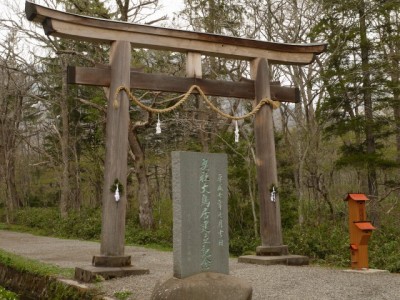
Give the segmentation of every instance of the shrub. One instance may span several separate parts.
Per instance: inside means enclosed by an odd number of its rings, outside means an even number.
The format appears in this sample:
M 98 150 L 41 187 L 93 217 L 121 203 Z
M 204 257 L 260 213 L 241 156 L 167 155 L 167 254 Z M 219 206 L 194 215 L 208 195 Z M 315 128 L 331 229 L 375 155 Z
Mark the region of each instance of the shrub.
M 59 231 L 59 227 L 61 222 L 61 218 L 57 208 L 32 208 L 28 207 L 19 210 L 15 212 L 13 220 L 13 224 L 21 225 L 30 229 L 39 231 L 39 233 L 47 235 L 56 235 Z
M 235 232 L 230 232 L 229 243 L 229 250 L 232 255 L 237 256 L 248 254 L 252 254 L 256 252 L 256 247 L 261 245 L 261 242 L 259 238 L 255 238 L 254 236 L 254 232 L 250 231 L 233 231 Z
M 126 242 L 128 243 L 142 245 L 158 245 L 165 248 L 172 248 L 172 226 L 168 226 L 166 225 L 156 229 L 151 230 L 147 230 L 140 228 L 139 224 L 130 219 L 127 224 L 126 233 Z
M 75 238 L 89 240 L 99 240 L 101 233 L 101 209 L 85 208 L 78 211 L 70 212 L 67 218 L 60 221 L 60 228 L 59 235 L 69 238 Z
M 390 221 L 386 221 L 378 228 L 373 232 L 369 242 L 369 264 L 371 268 L 375 268 L 388 270 L 391 272 L 400 272 L 400 256 L 399 252 L 400 246 L 400 229 L 397 225 Z
M 288 246 L 291 253 L 309 256 L 312 259 L 321 262 L 321 261 L 338 266 L 348 266 L 350 262 L 350 256 L 348 248 L 349 243 L 348 236 L 348 229 L 342 224 L 336 223 L 333 221 L 327 221 L 318 225 L 312 224 L 305 224 L 302 226 L 296 225 L 291 229 L 284 231 L 284 241 Z
M 28 207 L 18 210 L 15 214 L 13 223 L 24 227 L 39 234 L 63 237 L 68 238 L 74 238 L 90 240 L 99 239 L 101 231 L 101 213 L 100 209 L 83 208 L 80 212 L 76 211 L 70 212 L 67 218 L 62 219 L 57 208 L 38 208 Z

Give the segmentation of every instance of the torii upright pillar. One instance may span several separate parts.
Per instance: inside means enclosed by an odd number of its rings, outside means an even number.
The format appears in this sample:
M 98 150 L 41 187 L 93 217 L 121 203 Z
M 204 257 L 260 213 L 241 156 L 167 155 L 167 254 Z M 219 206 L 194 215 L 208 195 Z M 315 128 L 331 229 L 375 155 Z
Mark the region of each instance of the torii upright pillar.
M 129 100 L 126 93 L 121 92 L 117 97 L 118 105 L 113 104 L 115 92 L 120 85 L 129 86 L 130 82 L 130 70 L 131 46 L 129 42 L 123 41 L 114 41 L 111 46 L 110 56 L 111 74 L 111 82 L 109 90 L 107 110 L 106 139 L 106 151 L 104 177 L 102 200 L 102 225 L 100 255 L 94 257 L 93 262 L 95 266 L 108 266 L 117 267 L 130 265 L 130 257 L 124 255 L 125 235 L 125 220 L 127 199 L 126 195 L 127 169 L 128 146 L 129 112 Z
M 273 112 L 271 106 L 265 104 L 255 116 L 254 127 L 256 151 L 256 162 L 258 189 L 260 204 L 260 233 L 262 245 L 257 248 L 257 254 L 262 255 L 280 255 L 288 253 L 287 246 L 283 245 L 281 223 L 280 206 L 278 188 L 278 182 L 273 122 Z M 270 91 L 269 65 L 266 59 L 257 59 L 252 62 L 251 68 L 253 80 L 255 80 L 255 86 L 256 104 L 264 98 L 271 98 Z M 274 195 L 272 193 L 274 188 Z
M 126 41 L 114 41 L 111 45 L 110 55 L 111 79 L 109 90 L 107 110 L 106 139 L 106 152 L 104 174 L 104 180 L 102 200 L 102 225 L 101 236 L 100 255 L 94 256 L 92 262 L 92 266 L 83 268 L 77 267 L 75 271 L 75 278 L 79 280 L 88 282 L 94 280 L 97 275 L 100 275 L 106 279 L 123 276 L 149 274 L 149 269 L 139 269 L 131 266 L 131 256 L 125 254 L 125 223 L 127 200 L 126 193 L 127 175 L 128 139 L 129 121 L 129 100 L 126 94 L 122 92 L 117 95 L 117 103 L 114 103 L 115 98 L 115 94 L 119 86 L 130 86 L 130 80 L 131 43 Z
M 255 116 L 254 127 L 256 151 L 256 163 L 257 177 L 260 212 L 260 227 L 261 245 L 256 248 L 256 255 L 248 255 L 239 257 L 239 262 L 268 265 L 275 264 L 303 265 L 308 264 L 308 257 L 297 255 L 289 255 L 287 245 L 283 245 L 279 193 L 273 122 L 273 114 L 272 107 L 268 105 L 264 105 Z M 251 63 L 251 76 L 255 83 L 255 106 L 264 98 L 271 99 L 269 68 L 268 61 L 263 58 L 256 58 Z

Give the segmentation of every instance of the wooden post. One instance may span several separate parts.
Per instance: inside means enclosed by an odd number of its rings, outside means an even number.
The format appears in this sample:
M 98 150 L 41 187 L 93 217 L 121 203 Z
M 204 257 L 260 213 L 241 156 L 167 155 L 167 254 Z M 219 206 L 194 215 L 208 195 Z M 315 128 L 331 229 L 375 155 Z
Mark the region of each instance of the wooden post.
M 260 233 L 262 242 L 261 246 L 257 247 L 257 255 L 285 255 L 288 251 L 286 245 L 283 245 L 279 197 L 278 181 L 276 159 L 272 107 L 265 104 L 255 116 L 255 121 L 254 125 L 256 149 L 256 160 L 257 176 L 260 205 Z M 251 69 L 252 76 L 255 81 L 255 86 L 256 104 L 265 97 L 270 98 L 270 88 L 269 67 L 266 58 L 252 60 Z M 274 188 L 276 190 L 275 197 L 271 198 L 271 193 Z
M 106 141 L 106 153 L 102 205 L 102 229 L 100 255 L 99 257 L 95 256 L 93 262 L 95 266 L 122 267 L 130 265 L 130 257 L 124 257 L 125 232 L 126 198 L 128 142 L 129 116 L 129 100 L 125 92 L 119 93 L 118 98 L 119 107 L 117 108 L 113 105 L 115 92 L 118 87 L 122 85 L 130 87 L 130 70 L 131 46 L 129 42 L 123 41 L 116 41 L 112 43 L 110 55 L 111 73 L 111 77 L 110 92 L 108 101 L 107 112 Z M 116 201 L 114 189 L 116 180 L 120 185 L 120 199 Z
M 187 54 L 186 69 L 186 77 L 191 78 L 202 78 L 202 74 L 201 57 L 201 53 L 192 52 L 188 52 Z

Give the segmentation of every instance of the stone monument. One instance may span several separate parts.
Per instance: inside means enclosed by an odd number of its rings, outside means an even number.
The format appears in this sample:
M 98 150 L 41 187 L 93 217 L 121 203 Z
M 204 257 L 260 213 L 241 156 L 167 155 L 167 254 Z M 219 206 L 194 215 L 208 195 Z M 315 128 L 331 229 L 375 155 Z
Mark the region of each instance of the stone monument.
M 174 276 L 178 278 L 184 278 L 202 272 L 215 272 L 229 274 L 228 264 L 229 252 L 227 198 L 227 154 L 219 154 L 184 152 L 172 152 L 173 196 L 173 242 Z
M 178 151 L 172 152 L 173 202 L 173 255 L 174 277 L 161 284 L 157 285 L 153 293 L 152 299 L 218 299 L 243 300 L 251 299 L 252 289 L 248 284 L 229 275 L 229 247 L 228 224 L 228 203 L 227 154 L 220 154 L 185 152 Z

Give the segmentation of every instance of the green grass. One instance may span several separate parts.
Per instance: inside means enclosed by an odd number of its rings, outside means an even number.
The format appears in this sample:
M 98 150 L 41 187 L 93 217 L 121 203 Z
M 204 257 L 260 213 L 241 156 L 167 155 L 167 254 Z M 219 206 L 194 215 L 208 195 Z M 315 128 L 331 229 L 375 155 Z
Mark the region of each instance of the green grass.
M 0 249 L 0 263 L 13 268 L 20 272 L 24 272 L 38 275 L 43 276 L 51 276 L 69 278 L 73 278 L 74 274 L 74 269 L 70 268 L 62 268 L 57 266 L 44 263 L 34 260 L 25 258 L 18 255 L 13 254 Z
M 114 297 L 119 300 L 125 300 L 129 298 L 132 294 L 132 292 L 128 291 L 119 291 L 121 292 L 116 292 L 114 293 Z
M 8 230 L 19 231 L 16 229 L 13 228 L 15 227 L 19 227 L 11 224 L 1 223 L 0 224 L 0 230 Z
M 127 246 L 133 246 L 142 247 L 144 248 L 156 250 L 165 252 L 169 252 L 173 251 L 173 248 L 169 246 L 156 244 L 156 243 L 145 244 L 133 243 L 126 243 Z
M 7 290 L 4 288 L 0 286 L 0 299 L 3 300 L 17 300 L 19 299 L 18 295 L 12 292 Z
M 29 227 L 22 225 L 10 224 L 0 223 L 0 230 L 7 230 L 11 231 L 24 233 L 28 233 L 39 236 L 49 236 L 49 234 L 47 234 L 40 229 Z M 154 243 L 145 244 L 132 242 L 127 241 L 126 244 L 128 246 L 136 246 L 166 252 L 170 252 L 173 250 L 171 246 L 163 245 L 158 244 Z M 50 235 L 58 238 L 69 239 L 74 239 L 70 237 L 65 237 L 60 235 L 54 234 L 55 235 Z M 99 241 L 98 239 L 90 239 L 90 241 L 100 242 Z
M 55 300 L 62 299 L 78 300 L 95 299 L 99 294 L 98 289 L 92 289 L 88 291 L 75 288 L 64 284 L 54 279 L 55 278 L 65 278 L 72 279 L 74 275 L 74 269 L 70 268 L 63 268 L 29 259 L 1 250 L 0 251 L 0 263 L 9 267 L 22 274 L 29 274 L 29 276 L 41 277 L 46 279 L 46 299 L 51 299 Z M 18 296 L 5 290 L 4 291 L 0 289 L 0 300 L 19 300 Z M 21 292 L 24 296 L 25 291 L 22 288 Z
M 26 226 L 27 225 L 0 223 L 0 230 L 5 230 L 23 233 L 28 233 L 39 236 L 52 236 L 47 232 L 39 228 Z

